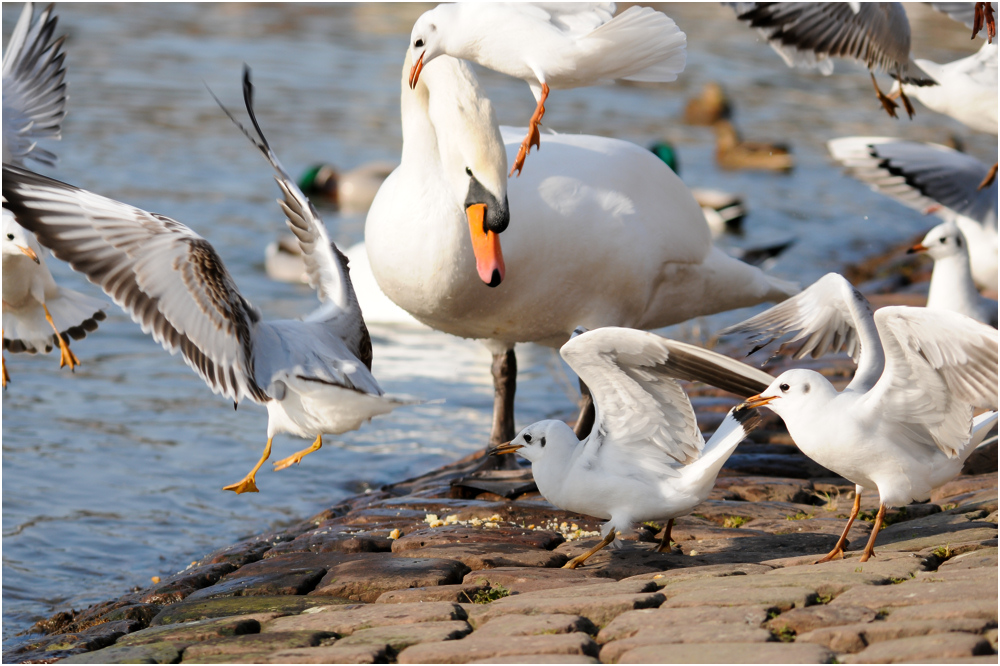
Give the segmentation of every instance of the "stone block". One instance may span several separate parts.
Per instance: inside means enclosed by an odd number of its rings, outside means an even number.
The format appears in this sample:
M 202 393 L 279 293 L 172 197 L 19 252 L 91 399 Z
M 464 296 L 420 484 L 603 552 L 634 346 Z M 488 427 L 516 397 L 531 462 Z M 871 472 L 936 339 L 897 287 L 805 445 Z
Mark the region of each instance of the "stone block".
M 584 655 L 542 654 L 540 655 L 516 655 L 476 660 L 469 663 L 480 664 L 596 664 L 600 663 L 598 659 Z
M 653 582 L 645 580 L 635 580 L 616 582 L 600 582 L 593 580 L 571 586 L 521 593 L 518 597 L 524 599 L 586 598 L 585 599 L 656 592 L 660 587 Z
M 331 564 L 338 563 L 343 560 L 337 554 L 319 555 L 308 553 L 293 553 L 251 563 L 221 578 L 217 583 L 188 595 L 187 599 L 191 601 L 234 596 L 261 596 L 302 595 L 312 590 L 322 578 Z
M 830 605 L 847 605 L 868 607 L 874 610 L 891 609 L 896 607 L 990 598 L 997 600 L 997 588 L 984 589 L 982 585 L 967 582 L 945 583 L 917 582 L 912 580 L 896 585 L 858 587 L 848 590 L 833 600 Z
M 206 619 L 262 613 L 289 614 L 299 613 L 313 607 L 331 605 L 342 605 L 355 603 L 349 600 L 333 597 L 317 597 L 284 595 L 278 596 L 225 597 L 224 598 L 191 601 L 187 600 L 165 607 L 152 619 L 149 626 L 160 626 Z
M 835 656 L 830 650 L 814 644 L 780 643 L 713 643 L 709 644 L 672 644 L 668 646 L 654 645 L 639 647 L 629 651 L 620 656 L 619 663 L 704 663 L 727 664 L 750 663 L 831 663 Z
M 406 603 L 436 601 L 442 601 L 458 603 L 472 603 L 478 593 L 488 590 L 489 585 L 461 584 L 416 588 L 410 588 L 385 592 L 376 599 L 375 603 Z
M 630 637 L 609 642 L 603 645 L 600 656 L 603 663 L 617 663 L 625 653 L 637 648 L 652 645 L 667 645 L 689 643 L 763 643 L 772 641 L 773 637 L 770 631 L 744 624 L 706 624 L 704 625 L 685 625 L 681 627 L 661 626 L 655 629 L 640 630 Z
M 387 656 L 384 646 L 370 645 L 339 646 L 327 646 L 281 650 L 266 656 L 263 662 L 281 664 L 288 663 L 345 664 L 387 663 Z
M 260 613 L 247 615 L 200 620 L 186 623 L 153 627 L 124 636 L 118 640 L 117 645 L 138 645 L 155 642 L 192 643 L 223 637 L 257 633 L 261 630 L 261 624 L 276 617 L 274 613 Z
M 628 594 L 599 597 L 555 597 L 551 598 L 533 597 L 525 598 L 525 595 L 516 595 L 497 600 L 470 615 L 469 620 L 474 627 L 478 627 L 495 618 L 504 615 L 517 614 L 521 615 L 558 614 L 579 615 L 585 617 L 599 627 L 607 624 L 620 614 L 634 609 L 658 607 L 664 600 L 663 595 L 658 593 Z
M 518 544 L 505 544 L 453 543 L 396 551 L 407 557 L 416 558 L 439 558 L 460 561 L 472 570 L 477 570 L 504 567 L 530 567 L 553 568 L 561 567 L 568 559 L 565 554 Z
M 934 660 L 938 662 L 975 656 L 992 654 L 992 650 L 987 640 L 980 636 L 962 633 L 939 633 L 922 636 L 915 636 L 876 643 L 855 654 L 847 655 L 842 659 L 842 663 L 907 663 L 919 660 Z
M 158 604 L 165 605 L 175 603 L 182 600 L 194 592 L 214 584 L 224 575 L 236 569 L 235 565 L 229 562 L 222 562 L 194 567 L 169 577 L 157 584 L 138 593 L 136 601 L 146 604 Z
M 411 624 L 382 626 L 358 630 L 336 643 L 337 646 L 361 645 L 377 645 L 384 646 L 393 653 L 397 653 L 412 645 L 430 642 L 437 642 L 461 639 L 473 630 L 466 621 L 434 621 Z
M 997 601 L 988 599 L 967 599 L 962 601 L 941 602 L 930 605 L 916 605 L 889 609 L 888 614 L 884 619 L 888 622 L 916 620 L 946 620 L 964 618 L 992 620 L 997 623 Z
M 297 632 L 275 632 L 252 634 L 213 639 L 188 646 L 183 653 L 184 661 L 195 661 L 218 655 L 246 655 L 270 653 L 278 650 L 317 646 L 323 638 L 330 637 L 330 633 L 306 631 Z
M 325 523 L 314 530 L 304 533 L 293 540 L 275 545 L 263 555 L 266 559 L 284 554 L 299 552 L 326 553 L 331 552 L 352 553 L 389 552 L 394 541 L 388 536 L 392 529 L 368 530 L 363 528 L 332 525 Z
M 100 650 L 74 655 L 62 660 L 61 663 L 102 664 L 137 663 L 149 663 L 164 664 L 177 663 L 180 659 L 181 651 L 184 645 L 179 645 L 169 642 L 155 642 L 139 645 L 114 645 Z
M 732 586 L 730 587 L 714 587 L 710 589 L 689 589 L 672 595 L 662 606 L 673 608 L 699 606 L 734 606 L 763 605 L 783 612 L 792 608 L 800 608 L 810 605 L 817 597 L 816 591 L 810 588 L 793 586 L 759 587 Z
M 559 588 L 587 582 L 594 582 L 595 574 L 591 571 L 579 570 L 512 567 L 502 567 L 484 570 L 475 570 L 465 576 L 462 584 L 488 584 L 494 587 L 501 586 L 509 590 L 513 595 L 538 590 Z
M 737 476 L 718 478 L 709 499 L 744 501 L 750 502 L 775 501 L 805 504 L 813 504 L 816 498 L 812 482 L 807 479 L 783 478 L 760 476 Z
M 344 606 L 319 607 L 298 615 L 277 618 L 263 625 L 262 632 L 302 631 L 321 631 L 332 632 L 343 637 L 359 630 L 375 627 L 413 624 L 427 622 L 442 622 L 463 620 L 467 618 L 466 612 L 457 604 L 442 602 L 427 602 L 404 604 L 379 604 Z
M 566 540 L 560 533 L 549 530 L 532 530 L 510 525 L 503 525 L 493 528 L 451 525 L 440 527 L 417 530 L 392 542 L 392 551 L 397 553 L 434 546 L 461 544 L 498 544 L 523 546 L 546 550 L 551 550 Z
M 796 608 L 780 614 L 767 622 L 767 626 L 775 632 L 780 632 L 790 631 L 800 635 L 814 630 L 851 624 L 856 625 L 873 621 L 877 614 L 874 610 L 859 606 L 847 606 L 815 605 L 802 608 Z
M 624 579 L 620 582 L 635 580 L 651 580 L 662 586 L 675 582 L 698 579 L 761 574 L 771 572 L 771 566 L 749 563 L 732 563 L 730 564 L 723 564 L 692 566 L 660 572 L 643 574 Z
M 471 570 L 459 561 L 433 558 L 415 558 L 393 557 L 388 554 L 372 554 L 364 559 L 331 566 L 316 588 L 309 594 L 341 597 L 372 603 L 382 594 L 389 591 L 413 587 L 424 587 L 461 583 L 464 575 Z
M 534 615 L 505 615 L 496 617 L 480 625 L 475 632 L 476 640 L 487 637 L 519 636 L 549 634 L 577 633 L 596 634 L 598 628 L 588 619 L 579 615 L 559 614 L 536 614 Z
M 998 566 L 998 553 L 996 548 L 984 548 L 986 549 L 977 550 L 964 553 L 947 560 L 940 565 L 938 570 L 942 572 L 960 569 L 970 569 L 983 568 L 996 570 Z
M 980 490 L 995 490 L 998 486 L 998 473 L 995 471 L 989 474 L 975 475 L 968 476 L 964 475 L 957 477 L 932 491 L 931 496 L 931 501 L 937 503 L 945 503 L 952 497 Z
M 882 554 L 864 563 L 859 562 L 860 553 L 849 553 L 842 559 L 816 564 L 819 555 L 812 555 L 805 557 L 785 558 L 777 560 L 769 560 L 765 563 L 776 567 L 767 573 L 768 576 L 776 576 L 799 575 L 803 573 L 814 573 L 818 575 L 833 574 L 872 574 L 891 579 L 907 579 L 926 568 L 926 560 L 913 553 L 896 552 Z
M 601 630 L 597 637 L 599 643 L 606 643 L 631 637 L 640 632 L 680 629 L 688 626 L 719 625 L 752 627 L 757 629 L 767 618 L 767 606 L 744 606 L 724 607 L 704 606 L 702 607 L 644 609 L 631 611 L 621 614 Z
M 802 642 L 818 643 L 840 653 L 857 653 L 876 643 L 912 637 L 951 632 L 962 632 L 976 634 L 981 634 L 995 623 L 991 620 L 963 619 L 935 620 L 916 620 L 889 622 L 875 622 L 820 628 L 798 635 L 796 641 Z
M 398 655 L 398 662 L 402 664 L 413 663 L 465 663 L 481 659 L 521 655 L 561 654 L 597 656 L 599 647 L 585 632 L 553 635 L 471 638 L 463 640 L 438 643 L 427 643 L 410 647 Z

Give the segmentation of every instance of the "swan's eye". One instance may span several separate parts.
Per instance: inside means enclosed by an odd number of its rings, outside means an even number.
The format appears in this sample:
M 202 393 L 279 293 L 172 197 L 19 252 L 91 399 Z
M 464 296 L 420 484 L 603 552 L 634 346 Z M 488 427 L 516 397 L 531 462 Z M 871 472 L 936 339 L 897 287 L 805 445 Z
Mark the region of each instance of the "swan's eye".
M 12 234 L 7 234 L 7 238 L 12 241 L 14 240 L 14 235 Z
M 546 438 L 544 437 L 542 437 L 539 442 L 541 447 L 543 447 L 544 449 L 546 442 Z
M 787 392 L 790 388 L 789 384 L 785 383 L 784 383 L 779 386 L 779 389 L 783 392 Z
M 471 168 L 467 167 L 466 166 L 465 172 L 466 172 L 468 176 L 472 177 L 473 175 Z
M 424 46 L 424 40 L 422 39 L 417 39 L 414 43 L 415 48 L 420 48 Z
M 524 436 L 524 440 L 526 443 L 530 443 L 532 440 L 531 435 L 529 434 L 525 434 Z

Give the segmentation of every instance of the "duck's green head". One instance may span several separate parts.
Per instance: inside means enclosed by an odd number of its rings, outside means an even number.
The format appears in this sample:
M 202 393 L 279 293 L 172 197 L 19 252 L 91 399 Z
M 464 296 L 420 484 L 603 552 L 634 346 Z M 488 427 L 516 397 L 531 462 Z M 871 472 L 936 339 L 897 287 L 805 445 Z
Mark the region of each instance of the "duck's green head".
M 671 143 L 664 141 L 657 141 L 651 145 L 649 149 L 676 173 L 679 173 L 679 165 L 676 151 Z
M 321 194 L 336 202 L 337 196 L 337 179 L 336 172 L 330 165 L 324 164 L 319 164 L 311 167 L 303 173 L 298 182 L 299 187 L 306 195 L 315 194 Z

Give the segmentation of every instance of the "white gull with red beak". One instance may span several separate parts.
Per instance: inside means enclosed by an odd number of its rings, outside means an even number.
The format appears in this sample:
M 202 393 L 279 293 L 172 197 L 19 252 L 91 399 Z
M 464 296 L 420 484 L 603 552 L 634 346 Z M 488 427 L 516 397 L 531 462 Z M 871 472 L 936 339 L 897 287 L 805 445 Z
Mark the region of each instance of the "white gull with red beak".
M 777 377 L 766 390 L 744 402 L 744 406 L 770 408 L 781 417 L 797 446 L 810 458 L 856 484 L 856 498 L 849 521 L 835 548 L 820 561 L 841 557 L 847 534 L 859 510 L 861 492 L 877 490 L 881 502 L 873 530 L 860 559 L 866 562 L 874 553 L 874 544 L 887 508 L 928 499 L 932 490 L 959 474 L 965 461 L 996 420 L 998 375 L 998 331 L 958 313 L 907 307 L 885 307 L 873 313 L 866 299 L 842 276 L 830 273 L 793 298 L 723 332 L 755 332 L 759 348 L 789 333 L 795 333 L 787 344 L 805 340 L 795 357 L 816 356 L 846 348 L 859 365 L 853 380 L 840 393 L 822 374 L 806 369 L 788 370 Z M 976 408 L 995 411 L 972 418 Z

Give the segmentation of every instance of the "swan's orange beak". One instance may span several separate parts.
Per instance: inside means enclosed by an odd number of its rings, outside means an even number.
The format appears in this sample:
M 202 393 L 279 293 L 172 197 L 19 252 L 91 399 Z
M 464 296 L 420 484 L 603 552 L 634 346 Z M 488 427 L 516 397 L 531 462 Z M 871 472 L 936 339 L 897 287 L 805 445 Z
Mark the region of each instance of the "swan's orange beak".
M 16 247 L 24 254 L 34 261 L 36 264 L 40 263 L 39 259 L 36 253 L 30 247 L 26 247 L 18 245 Z
M 482 281 L 491 287 L 497 287 L 502 281 L 505 274 L 505 268 L 498 234 L 485 228 L 484 221 L 486 210 L 486 204 L 471 204 L 466 209 L 473 249 L 475 255 L 477 271 Z
M 412 67 L 409 77 L 409 88 L 414 89 L 419 79 L 420 74 L 423 68 L 423 59 L 426 52 L 422 52 L 416 62 Z
M 779 396 L 763 397 L 760 394 L 750 397 L 738 406 L 737 409 L 756 408 L 766 405 L 776 399 Z
M 927 251 L 929 249 L 921 243 L 913 246 L 907 250 L 907 254 L 911 254 L 916 253 Z

